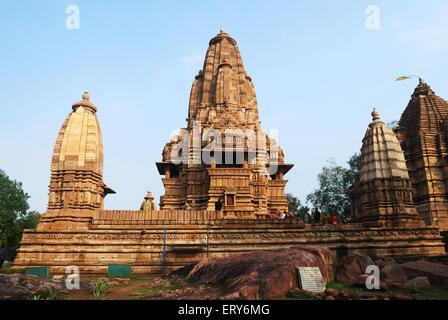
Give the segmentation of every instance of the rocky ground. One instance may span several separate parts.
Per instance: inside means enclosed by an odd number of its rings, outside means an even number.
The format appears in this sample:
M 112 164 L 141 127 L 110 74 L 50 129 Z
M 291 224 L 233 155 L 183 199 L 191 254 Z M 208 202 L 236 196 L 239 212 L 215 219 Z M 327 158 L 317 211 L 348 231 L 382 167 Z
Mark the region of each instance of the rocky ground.
M 186 299 L 267 299 L 354 300 L 361 299 L 384 300 L 439 299 L 448 300 L 448 266 L 443 264 L 421 261 L 398 263 L 393 259 L 389 258 L 374 261 L 371 257 L 362 254 L 352 253 L 340 259 L 336 259 L 334 253 L 326 248 L 311 246 L 303 246 L 284 249 L 250 252 L 222 259 L 210 258 L 178 270 L 168 276 L 132 277 L 128 279 L 88 277 L 81 277 L 81 290 L 66 290 L 63 279 L 46 279 L 35 276 L 19 274 L 0 274 L 0 299 L 108 299 L 112 300 L 141 299 L 171 300 Z M 318 266 L 327 284 L 326 293 L 318 294 L 298 289 L 296 266 Z M 377 265 L 380 271 L 380 290 L 368 290 L 364 284 L 368 275 L 364 273 L 367 265 Z M 94 288 L 98 289 L 100 285 L 103 291 L 94 297 Z
M 60 294 L 70 294 L 70 291 L 66 289 L 65 281 L 61 280 L 56 280 L 38 277 L 39 276 L 20 274 L 0 274 L 0 300 L 21 300 L 43 298 L 49 295 L 53 292 L 57 292 Z

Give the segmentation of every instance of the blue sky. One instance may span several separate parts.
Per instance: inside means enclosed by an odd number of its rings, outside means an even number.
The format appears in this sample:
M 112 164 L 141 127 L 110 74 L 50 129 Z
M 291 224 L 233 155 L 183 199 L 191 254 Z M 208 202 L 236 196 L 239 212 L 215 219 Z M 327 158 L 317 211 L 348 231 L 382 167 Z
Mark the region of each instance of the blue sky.
M 104 141 L 104 181 L 118 193 L 106 198 L 105 209 L 137 209 L 149 188 L 158 200 L 163 193 L 163 186 L 155 165 L 161 158 L 162 148 L 176 128 L 185 127 L 190 89 L 195 75 L 202 66 L 209 40 L 223 27 L 238 43 L 246 70 L 253 80 L 258 100 L 260 118 L 263 129 L 279 129 L 279 144 L 284 150 L 286 161 L 296 164 L 286 177 L 289 181 L 287 190 L 303 199 L 317 186 L 316 176 L 331 156 L 340 164 L 345 164 L 352 154 L 359 151 L 364 133 L 371 119 L 370 112 L 374 106 L 380 111 L 381 117 L 386 122 L 399 119 L 417 83 L 415 79 L 399 82 L 393 80 L 404 73 L 421 75 L 439 96 L 448 99 L 448 40 L 448 4 L 445 0 L 339 1 L 157 1 L 57 0 L 27 1 L 0 0 L 0 167 L 12 178 L 22 181 L 32 209 L 42 212 L 46 209 L 52 151 L 57 134 L 73 103 L 80 100 L 83 91 L 88 90 L 97 108 Z M 75 31 L 66 28 L 66 7 L 75 4 L 80 9 L 80 29 Z M 379 7 L 380 29 L 366 29 L 366 7 L 373 4 Z

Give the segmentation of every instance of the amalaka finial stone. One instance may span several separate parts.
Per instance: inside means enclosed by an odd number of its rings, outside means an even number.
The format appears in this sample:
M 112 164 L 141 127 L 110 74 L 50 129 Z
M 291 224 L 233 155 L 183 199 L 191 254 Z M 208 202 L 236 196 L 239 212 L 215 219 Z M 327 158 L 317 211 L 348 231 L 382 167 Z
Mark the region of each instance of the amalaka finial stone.
M 375 121 L 380 120 L 379 112 L 375 109 L 377 108 L 373 108 L 373 110 L 371 114 L 372 116 L 372 120 Z
M 82 99 L 85 100 L 89 100 L 90 98 L 90 96 L 88 92 L 86 91 L 85 91 L 82 96 Z
M 96 113 L 97 109 L 90 101 L 90 96 L 88 92 L 86 90 L 82 95 L 82 100 L 81 100 L 77 102 L 72 105 L 72 108 L 74 111 L 81 106 L 91 110 Z
M 221 28 L 220 33 L 226 33 L 226 30 L 223 28 Z

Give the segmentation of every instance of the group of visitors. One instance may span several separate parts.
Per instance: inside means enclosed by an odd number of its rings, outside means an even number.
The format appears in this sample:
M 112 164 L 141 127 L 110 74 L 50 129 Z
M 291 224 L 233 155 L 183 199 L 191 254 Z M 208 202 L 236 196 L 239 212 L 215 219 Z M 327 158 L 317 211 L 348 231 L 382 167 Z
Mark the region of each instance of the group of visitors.
M 311 223 L 311 219 L 312 220 L 313 224 L 321 224 L 321 219 L 323 225 L 333 224 L 337 224 L 338 219 L 336 215 L 332 215 L 330 219 L 330 215 L 324 214 L 321 218 L 321 214 L 318 208 L 317 207 L 313 209 L 313 214 L 312 218 L 307 211 L 304 215 L 303 219 L 304 223 Z
M 308 212 L 304 213 L 303 219 L 304 223 L 311 223 L 311 219 L 314 224 L 321 224 L 326 225 L 331 224 L 335 225 L 338 221 L 337 215 L 328 216 L 330 215 L 324 214 L 321 218 L 321 213 L 317 207 L 312 210 L 313 212 L 312 218 Z M 294 218 L 293 214 L 286 211 L 282 213 L 277 215 L 273 214 L 266 214 L 265 219 L 283 219 Z M 215 210 L 220 211 L 223 206 L 222 200 L 218 198 L 218 200 L 215 204 Z
M 321 214 L 318 208 L 317 207 L 312 210 L 313 213 L 311 217 L 309 213 L 304 213 L 303 218 L 304 223 L 322 224 L 325 225 L 332 224 L 334 225 L 338 223 L 338 219 L 336 215 L 332 215 L 330 219 L 330 216 L 326 214 L 321 215 Z M 284 213 L 277 215 L 267 213 L 265 217 L 267 219 L 283 219 L 294 218 L 293 214 L 290 213 L 286 211 L 282 212 Z
M 284 219 L 293 218 L 293 216 L 287 212 L 285 210 L 283 213 L 278 215 L 270 214 L 266 214 L 265 218 L 268 219 Z

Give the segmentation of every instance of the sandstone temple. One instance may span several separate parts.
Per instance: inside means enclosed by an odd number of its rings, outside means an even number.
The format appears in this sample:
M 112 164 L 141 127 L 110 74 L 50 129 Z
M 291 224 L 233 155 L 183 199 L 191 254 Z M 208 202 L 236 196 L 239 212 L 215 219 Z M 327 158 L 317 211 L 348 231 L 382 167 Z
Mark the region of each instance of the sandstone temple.
M 287 181 L 282 178 L 294 165 L 284 163 L 282 150 L 271 151 L 271 143 L 276 144 L 261 128 L 258 113 L 257 101 L 251 77 L 245 71 L 240 53 L 235 40 L 223 30 L 210 40 L 203 68 L 195 78 L 191 90 L 186 130 L 189 140 L 187 144 L 190 158 L 180 164 L 174 164 L 171 158 L 173 146 L 184 136 L 175 137 L 163 148 L 163 161 L 156 163 L 160 174 L 165 176 L 163 181 L 166 191 L 160 202 L 160 208 L 168 210 L 191 209 L 214 211 L 217 201 L 222 200 L 224 215 L 233 217 L 250 218 L 287 210 L 287 202 L 284 190 Z M 213 149 L 214 157 L 207 165 L 203 159 L 194 161 L 196 146 L 199 159 L 205 148 Z M 276 171 L 269 174 L 266 162 L 266 156 L 275 157 L 277 166 Z M 267 141 L 261 148 L 251 145 L 251 141 L 255 142 L 258 137 L 258 142 Z M 199 135 L 194 134 L 195 124 Z
M 340 253 L 353 250 L 378 257 L 391 256 L 413 257 L 446 255 L 443 237 L 448 231 L 448 164 L 446 159 L 448 143 L 448 104 L 440 98 L 421 80 L 401 118 L 398 128 L 394 131 L 381 121 L 379 112 L 375 108 L 362 143 L 360 163 L 360 179 L 351 189 L 352 219 L 350 223 L 334 225 L 308 225 L 297 219 L 267 219 L 268 215 L 285 213 L 288 207 L 285 195 L 286 175 L 293 165 L 285 162 L 284 152 L 261 126 L 253 81 L 245 70 L 236 41 L 223 30 L 209 41 L 203 68 L 194 79 L 191 91 L 186 126 L 163 147 L 162 158 L 156 165 L 165 189 L 158 206 L 149 190 L 138 210 L 104 210 L 104 197 L 115 192 L 103 182 L 103 144 L 96 108 L 86 91 L 82 96 L 82 100 L 74 104 L 57 137 L 52 158 L 48 208 L 35 230 L 25 230 L 14 264 L 15 268 L 49 266 L 51 273 L 65 273 L 66 266 L 77 265 L 82 273 L 105 274 L 109 264 L 131 264 L 133 274 L 160 273 L 166 266 L 168 270 L 208 257 L 219 257 L 256 250 L 305 245 L 326 245 Z

